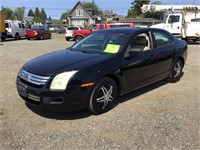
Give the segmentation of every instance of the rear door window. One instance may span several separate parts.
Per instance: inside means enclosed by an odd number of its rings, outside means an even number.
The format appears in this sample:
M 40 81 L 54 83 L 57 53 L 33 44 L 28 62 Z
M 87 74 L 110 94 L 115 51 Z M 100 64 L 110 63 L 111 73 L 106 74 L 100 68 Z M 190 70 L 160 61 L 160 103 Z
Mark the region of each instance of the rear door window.
M 18 24 L 19 28 L 22 28 L 22 26 L 19 22 Z
M 22 24 L 22 28 L 25 28 L 25 26 L 26 25 Z
M 165 33 L 161 32 L 154 31 L 156 32 L 152 33 L 154 34 L 155 40 L 156 48 L 162 47 L 174 44 L 174 42 L 172 38 Z

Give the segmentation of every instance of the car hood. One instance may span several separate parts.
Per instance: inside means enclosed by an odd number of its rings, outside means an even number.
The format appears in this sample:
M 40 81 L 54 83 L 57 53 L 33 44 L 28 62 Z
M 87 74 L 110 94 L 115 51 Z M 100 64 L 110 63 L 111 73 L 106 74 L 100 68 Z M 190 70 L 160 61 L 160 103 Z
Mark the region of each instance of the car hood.
M 41 56 L 31 60 L 24 65 L 23 68 L 24 69 L 29 72 L 40 75 L 47 75 L 52 76 L 61 72 L 75 70 L 80 70 L 83 68 L 93 64 L 99 62 L 103 61 L 109 58 L 109 55 L 91 54 L 81 52 L 77 52 L 69 50 L 62 50 L 44 55 Z

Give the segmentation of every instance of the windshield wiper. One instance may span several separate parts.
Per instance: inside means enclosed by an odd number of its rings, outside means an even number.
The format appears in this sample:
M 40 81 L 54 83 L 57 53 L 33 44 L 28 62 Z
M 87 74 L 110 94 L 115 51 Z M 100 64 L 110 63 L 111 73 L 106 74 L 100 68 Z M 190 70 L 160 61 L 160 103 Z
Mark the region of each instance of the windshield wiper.
M 91 54 L 98 53 L 94 51 L 90 51 L 84 50 L 80 52 Z

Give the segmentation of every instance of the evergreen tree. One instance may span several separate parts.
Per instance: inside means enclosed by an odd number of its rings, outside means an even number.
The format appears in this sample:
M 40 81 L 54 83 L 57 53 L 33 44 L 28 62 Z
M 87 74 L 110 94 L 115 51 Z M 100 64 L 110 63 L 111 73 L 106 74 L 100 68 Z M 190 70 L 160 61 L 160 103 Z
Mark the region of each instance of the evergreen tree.
M 34 13 L 32 9 L 30 9 L 28 13 L 28 16 L 34 17 Z
M 40 12 L 37 6 L 35 10 L 34 16 L 38 18 L 40 17 Z
M 34 15 L 33 22 L 41 22 L 40 17 L 40 12 L 37 6 L 35 9 Z
M 47 16 L 44 10 L 44 9 L 43 7 L 40 13 L 40 19 L 45 22 L 47 18 Z
M 141 7 L 145 4 L 149 4 L 150 2 L 150 0 L 133 0 L 135 1 L 130 4 L 134 5 L 130 8 L 135 12 L 136 12 L 137 16 L 140 16 L 142 14 Z
M 101 10 L 100 9 L 94 1 L 94 0 L 91 2 L 84 2 L 84 6 L 85 4 L 86 8 L 90 8 L 93 12 L 94 13 L 100 15 L 101 14 Z
M 68 15 L 68 13 L 66 12 L 64 13 L 62 13 L 60 20 L 67 19 Z
M 137 17 L 137 13 L 132 9 L 129 9 L 128 11 L 127 18 L 134 17 L 134 18 Z
M 144 17 L 149 18 L 154 18 L 160 20 L 163 15 L 164 12 L 163 11 L 160 11 L 156 12 L 148 12 L 144 13 Z M 155 5 L 159 5 L 163 4 L 159 1 L 156 1 L 151 4 Z

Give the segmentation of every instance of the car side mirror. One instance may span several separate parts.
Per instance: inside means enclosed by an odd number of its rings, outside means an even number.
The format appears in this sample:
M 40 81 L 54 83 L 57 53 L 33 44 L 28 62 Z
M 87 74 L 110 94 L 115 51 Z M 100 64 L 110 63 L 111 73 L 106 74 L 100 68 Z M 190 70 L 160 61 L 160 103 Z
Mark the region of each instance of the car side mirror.
M 140 48 L 132 48 L 132 50 L 131 48 L 129 52 L 128 52 L 130 56 L 139 55 L 142 53 L 142 49 Z

